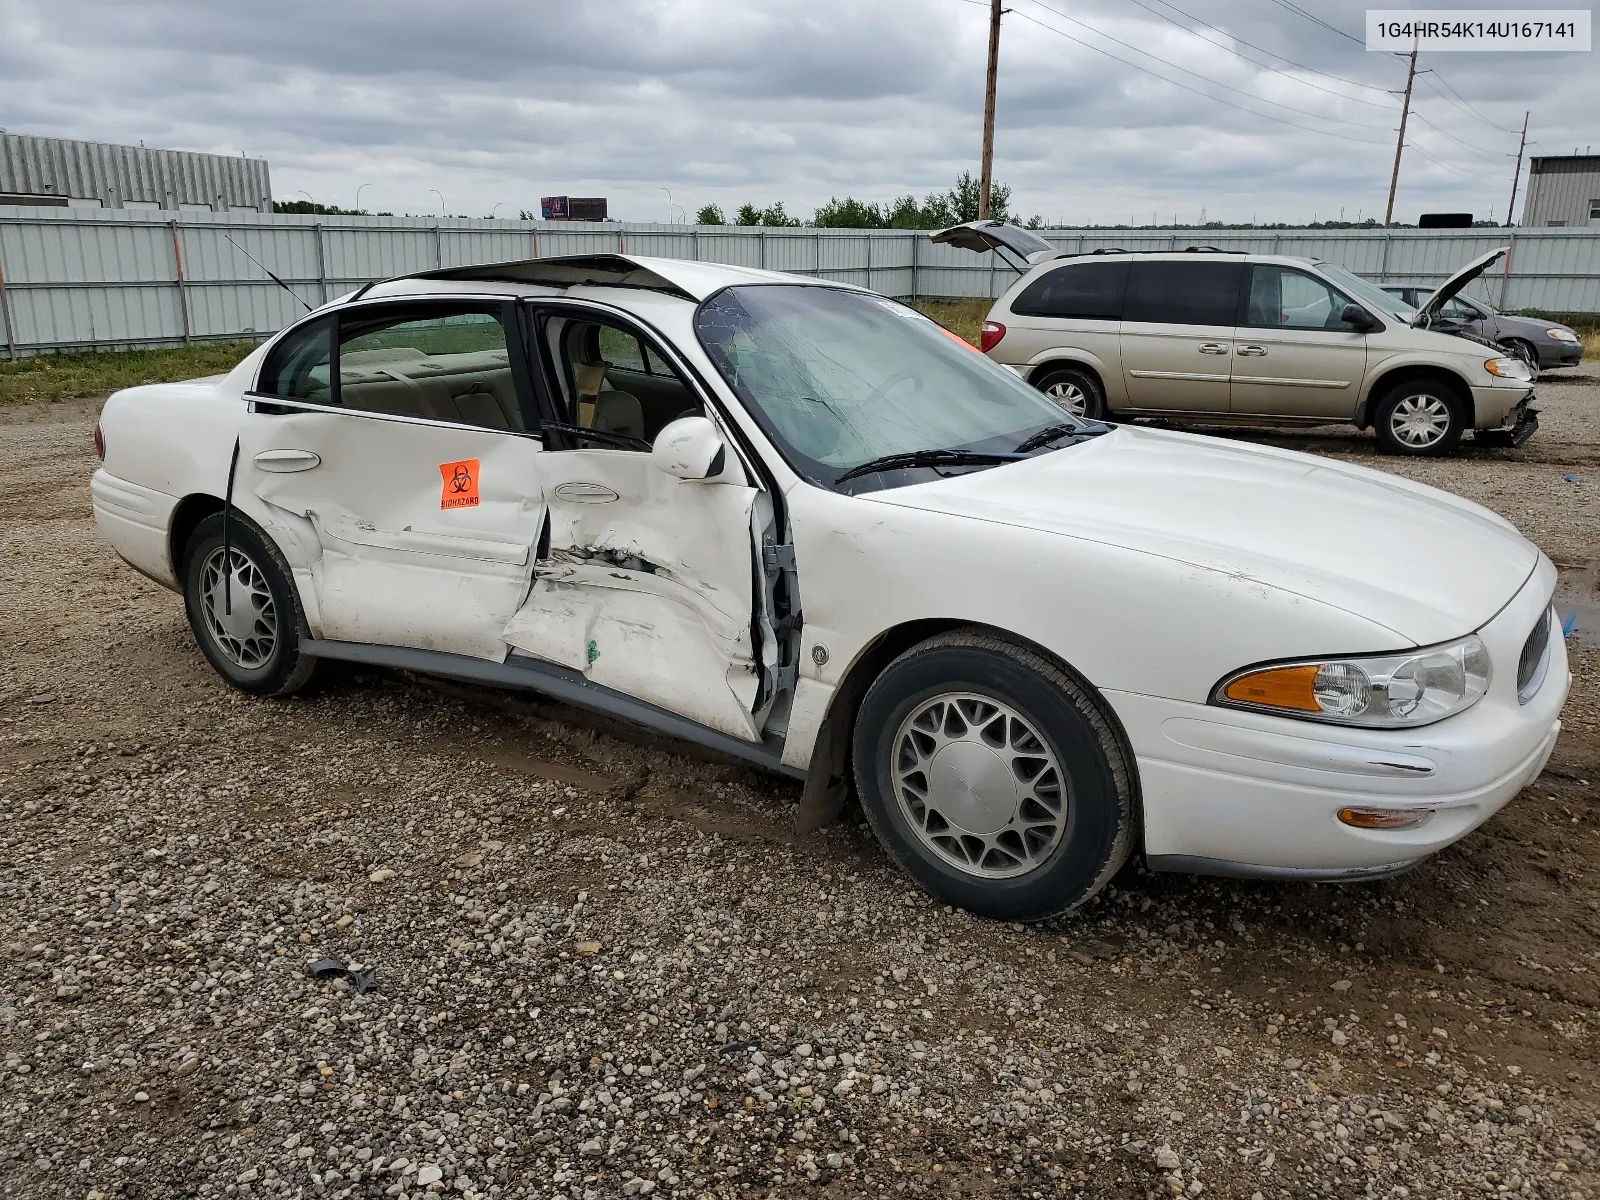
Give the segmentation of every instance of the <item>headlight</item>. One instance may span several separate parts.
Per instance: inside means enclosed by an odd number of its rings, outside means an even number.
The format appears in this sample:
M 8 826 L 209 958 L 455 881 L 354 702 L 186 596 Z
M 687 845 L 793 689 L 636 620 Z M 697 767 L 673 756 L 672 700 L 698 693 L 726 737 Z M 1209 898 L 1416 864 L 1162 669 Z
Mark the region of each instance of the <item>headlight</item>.
M 1490 374 L 1504 378 L 1525 382 L 1531 380 L 1532 376 L 1527 366 L 1520 358 L 1500 357 L 1486 360 L 1483 366 Z
M 1563 328 L 1554 328 L 1546 331 L 1546 336 L 1553 340 L 1570 343 L 1576 343 L 1580 340 L 1577 335 L 1573 331 Z
M 1292 662 L 1248 669 L 1225 678 L 1214 691 L 1213 703 L 1344 725 L 1390 728 L 1411 727 L 1433 723 L 1469 708 L 1485 694 L 1491 677 L 1490 658 L 1481 640 L 1475 635 L 1440 646 L 1401 654 Z

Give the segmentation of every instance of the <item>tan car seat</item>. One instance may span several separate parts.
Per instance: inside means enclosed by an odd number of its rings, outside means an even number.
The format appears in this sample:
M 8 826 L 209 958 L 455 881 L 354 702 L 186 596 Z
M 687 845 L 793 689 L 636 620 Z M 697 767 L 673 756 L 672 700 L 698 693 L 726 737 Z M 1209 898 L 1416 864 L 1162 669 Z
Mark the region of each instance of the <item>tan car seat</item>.
M 582 427 L 640 438 L 644 438 L 644 422 L 642 406 L 638 398 L 629 393 L 604 387 L 606 372 L 611 364 L 603 361 L 576 364 L 574 370 L 578 404 L 578 424 Z

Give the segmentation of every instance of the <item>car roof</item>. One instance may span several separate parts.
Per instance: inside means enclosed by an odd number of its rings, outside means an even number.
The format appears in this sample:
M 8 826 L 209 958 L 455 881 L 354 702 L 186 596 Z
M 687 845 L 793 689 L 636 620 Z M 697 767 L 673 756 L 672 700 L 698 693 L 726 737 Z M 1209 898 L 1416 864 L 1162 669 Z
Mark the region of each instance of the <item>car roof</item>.
M 348 299 L 463 293 L 517 296 L 563 294 L 570 289 L 599 287 L 662 293 L 697 303 L 727 286 L 761 283 L 800 283 L 855 290 L 851 285 L 730 264 L 618 254 L 563 256 L 438 269 L 381 281 L 352 294 Z

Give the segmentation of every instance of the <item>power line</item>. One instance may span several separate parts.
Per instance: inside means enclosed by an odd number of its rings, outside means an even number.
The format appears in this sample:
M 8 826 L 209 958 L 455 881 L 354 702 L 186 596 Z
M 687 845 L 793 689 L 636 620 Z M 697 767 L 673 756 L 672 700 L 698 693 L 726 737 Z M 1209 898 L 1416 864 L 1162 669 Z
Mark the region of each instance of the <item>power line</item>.
M 1270 120 L 1304 131 L 1367 145 L 1379 145 L 1384 143 L 1370 139 L 1355 137 L 1290 121 L 1272 114 L 1258 111 L 1214 95 L 1160 74 L 1037 19 L 1025 12 L 1012 10 L 1015 15 L 1038 26 L 1159 80 L 1212 101 L 1251 115 Z
M 1422 147 L 1414 138 L 1406 142 L 1406 146 L 1438 166 L 1457 175 L 1462 178 L 1471 180 L 1477 177 L 1472 174 L 1461 170 L 1439 159 Z
M 1255 94 L 1218 81 L 1153 54 L 1104 32 L 1045 3 L 1041 0 L 1031 0 L 1036 6 L 1089 31 L 1097 36 L 1113 42 L 1143 56 L 1209 84 L 1245 97 L 1258 103 L 1268 105 L 1314 119 L 1334 121 L 1347 126 L 1387 131 L 1384 127 L 1332 117 L 1261 97 Z M 1021 17 L 1027 14 L 1017 12 Z
M 1271 64 L 1241 53 L 1227 44 L 1205 36 L 1198 30 L 1188 28 L 1161 12 L 1138 0 L 1129 1 L 1180 29 L 1197 36 L 1245 61 L 1251 62 L 1293 81 L 1348 101 L 1393 112 L 1393 105 L 1351 96 L 1292 74 Z M 1234 42 L 1279 60 L 1297 69 L 1333 81 L 1386 94 L 1386 90 L 1376 86 L 1342 78 L 1295 62 L 1264 48 L 1254 45 L 1163 0 L 1157 1 L 1185 18 Z
M 1480 157 L 1486 161 L 1498 164 L 1498 160 L 1504 157 L 1512 157 L 1509 153 L 1502 154 L 1477 147 L 1457 137 L 1422 115 L 1413 104 L 1412 116 L 1430 127 L 1430 129 Z
M 1311 13 L 1286 0 L 1271 0 L 1277 5 L 1337 35 L 1364 47 L 1366 43 L 1362 38 L 1358 38 L 1330 24 Z
M 1425 77 L 1424 82 L 1448 103 L 1497 130 L 1510 136 L 1516 135 L 1518 131 L 1500 126 L 1475 109 L 1457 94 L 1453 97 L 1439 90 L 1432 80 Z M 1434 69 L 1430 74 L 1453 93 L 1455 89 Z

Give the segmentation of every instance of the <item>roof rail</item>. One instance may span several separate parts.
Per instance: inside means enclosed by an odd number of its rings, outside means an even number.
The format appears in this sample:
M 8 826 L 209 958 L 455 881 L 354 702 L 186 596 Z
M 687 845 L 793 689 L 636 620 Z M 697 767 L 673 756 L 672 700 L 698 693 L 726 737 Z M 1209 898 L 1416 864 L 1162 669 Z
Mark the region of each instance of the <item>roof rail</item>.
M 1130 253 L 1125 248 L 1117 247 L 1104 247 L 1088 252 L 1095 255 Z
M 1231 254 L 1246 254 L 1250 252 L 1244 250 L 1224 249 L 1209 245 L 1193 245 L 1184 248 L 1184 253 L 1208 253 Z

